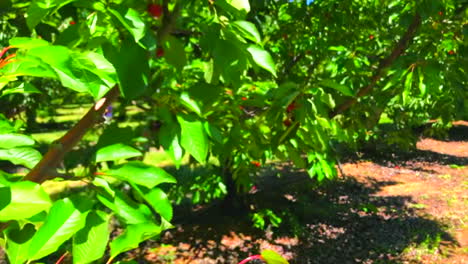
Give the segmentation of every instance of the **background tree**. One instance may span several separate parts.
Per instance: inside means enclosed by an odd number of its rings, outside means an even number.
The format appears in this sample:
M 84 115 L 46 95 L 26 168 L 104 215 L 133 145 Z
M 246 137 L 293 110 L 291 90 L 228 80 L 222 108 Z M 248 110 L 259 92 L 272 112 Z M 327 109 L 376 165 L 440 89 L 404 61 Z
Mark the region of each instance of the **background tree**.
M 108 224 L 113 215 L 125 231 L 110 242 L 110 260 L 171 226 L 172 208 L 163 183 L 175 183 L 175 179 L 162 169 L 133 160 L 149 148 L 136 144 L 138 138 L 116 122 L 103 128 L 90 157 L 84 160 L 85 171 L 74 176 L 57 173 L 57 167 L 88 131 L 101 121 L 104 113 L 110 118 L 110 108 L 124 117 L 126 104 L 134 104 L 144 111 L 148 145 L 163 147 L 178 168 L 187 154 L 200 164 L 213 168 L 214 173 L 206 174 L 206 181 L 216 178 L 229 203 L 238 203 L 237 196 L 253 187 L 256 169 L 271 161 L 290 161 L 319 181 L 335 176 L 336 150 L 340 144 L 355 146 L 377 137 L 405 146 L 413 144 L 406 136 L 411 129 L 432 120 L 437 120 L 434 126 L 449 127 L 452 120 L 467 117 L 466 41 L 467 2 L 454 0 L 409 2 L 402 0 L 374 1 L 260 1 L 234 0 L 206 1 L 72 1 L 4 1 L 1 44 L 6 46 L 0 57 L 0 80 L 1 98 L 8 106 L 18 105 L 29 110 L 29 120 L 36 121 L 32 110 L 45 107 L 45 99 L 57 97 L 56 104 L 62 104 L 78 93 L 80 100 L 93 104 L 85 116 L 61 138 L 54 142 L 43 156 L 32 147 L 36 143 L 8 118 L 2 118 L 0 158 L 31 169 L 25 177 L 2 172 L 0 179 L 1 196 L 0 221 L 5 222 L 3 234 L 10 259 L 17 259 L 16 263 L 39 259 L 55 251 L 71 238 L 74 262 L 86 263 L 102 257 L 108 241 L 85 238 L 92 233 L 109 238 Z M 38 184 L 55 178 L 83 181 L 91 187 L 89 191 L 52 201 Z M 391 120 L 394 131 L 381 133 L 378 122 Z M 28 238 L 20 243 L 15 237 L 19 232 Z

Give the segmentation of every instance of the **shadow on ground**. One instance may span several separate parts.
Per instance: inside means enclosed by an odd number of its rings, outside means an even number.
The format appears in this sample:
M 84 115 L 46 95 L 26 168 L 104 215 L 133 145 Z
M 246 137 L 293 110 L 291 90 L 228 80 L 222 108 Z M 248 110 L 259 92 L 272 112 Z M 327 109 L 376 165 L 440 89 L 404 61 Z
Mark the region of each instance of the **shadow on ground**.
M 410 197 L 401 196 L 391 197 L 380 197 L 375 194 L 385 186 L 397 184 L 390 181 L 377 181 L 370 179 L 364 185 L 353 178 L 341 178 L 327 184 L 319 186 L 311 181 L 303 172 L 291 172 L 292 168 L 283 168 L 274 170 L 266 170 L 258 180 L 256 193 L 245 196 L 251 208 L 262 209 L 268 208 L 283 219 L 283 223 L 279 229 L 268 227 L 266 232 L 253 228 L 247 211 L 227 207 L 221 203 L 215 203 L 205 209 L 187 214 L 175 223 L 175 229 L 167 231 L 160 242 L 150 242 L 145 245 L 146 249 L 157 249 L 154 254 L 148 253 L 141 259 L 142 263 L 171 263 L 170 259 L 186 260 L 178 263 L 235 263 L 250 255 L 257 254 L 263 249 L 268 248 L 273 249 L 290 258 L 290 263 L 401 263 L 400 255 L 409 247 L 417 245 L 436 248 L 441 240 L 454 244 L 454 240 L 445 230 L 443 224 L 418 216 L 414 208 L 407 207 L 412 201 Z M 288 176 L 277 178 L 278 174 Z M 159 247 L 164 243 L 167 247 Z
M 431 145 L 436 145 L 437 150 L 442 152 L 437 152 L 427 149 L 415 149 L 408 151 L 404 151 L 395 147 L 387 146 L 381 149 L 366 149 L 361 152 L 354 152 L 348 148 L 345 147 L 343 153 L 345 153 L 341 159 L 342 162 L 351 162 L 351 163 L 364 160 L 368 160 L 383 166 L 390 167 L 405 165 L 406 163 L 427 162 L 436 163 L 442 165 L 451 165 L 464 166 L 468 165 L 468 158 L 467 154 L 464 150 L 460 151 L 462 155 L 451 155 L 446 153 L 454 152 L 452 148 L 456 147 L 461 142 L 468 142 L 468 122 L 461 121 L 460 124 L 455 125 L 448 131 L 446 136 L 442 138 L 424 137 L 421 128 L 419 132 L 421 137 L 419 143 L 424 142 L 424 139 L 433 140 L 441 142 L 437 144 L 432 143 Z

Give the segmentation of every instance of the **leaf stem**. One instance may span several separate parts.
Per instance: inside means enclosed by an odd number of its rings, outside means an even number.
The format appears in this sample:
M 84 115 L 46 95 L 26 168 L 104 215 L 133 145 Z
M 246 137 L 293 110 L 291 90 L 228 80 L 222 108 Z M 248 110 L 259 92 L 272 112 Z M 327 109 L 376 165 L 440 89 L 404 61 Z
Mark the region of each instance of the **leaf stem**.
M 261 255 L 252 255 L 254 256 L 250 256 L 238 263 L 239 264 L 244 264 L 256 259 L 263 260 L 264 260 Z
M 57 261 L 55 264 L 61 264 L 61 263 L 68 254 L 70 252 L 66 251 Z

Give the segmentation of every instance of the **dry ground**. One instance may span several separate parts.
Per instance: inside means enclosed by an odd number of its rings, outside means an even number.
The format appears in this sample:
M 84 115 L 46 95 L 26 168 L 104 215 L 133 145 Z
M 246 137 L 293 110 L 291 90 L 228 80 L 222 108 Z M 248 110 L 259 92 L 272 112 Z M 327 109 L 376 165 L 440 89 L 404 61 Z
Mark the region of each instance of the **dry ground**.
M 468 122 L 458 122 L 450 141 L 422 138 L 417 145 L 418 150 L 412 153 L 381 153 L 376 159 L 373 153 L 364 155 L 361 159 L 342 164 L 344 173 L 332 184 L 319 187 L 307 184 L 307 178 L 300 173 L 288 173 L 290 179 L 270 179 L 268 188 L 259 183 L 258 191 L 252 198 L 253 203 L 259 208 L 272 206 L 277 214 L 294 215 L 293 221 L 289 221 L 280 229 L 270 228 L 265 232 L 252 228 L 246 216 L 232 209 L 212 208 L 200 215 L 189 218 L 164 234 L 162 241 L 149 243 L 128 257 L 134 258 L 137 254 L 140 263 L 236 263 L 249 255 L 256 254 L 264 249 L 273 249 L 284 255 L 293 263 L 430 263 L 458 264 L 468 263 Z

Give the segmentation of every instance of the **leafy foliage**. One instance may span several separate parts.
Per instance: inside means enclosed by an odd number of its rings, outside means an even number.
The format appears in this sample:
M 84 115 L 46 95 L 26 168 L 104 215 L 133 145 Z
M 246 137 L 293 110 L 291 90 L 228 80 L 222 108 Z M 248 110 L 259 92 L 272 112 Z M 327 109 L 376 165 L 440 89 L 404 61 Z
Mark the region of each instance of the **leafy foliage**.
M 337 148 L 342 144 L 356 146 L 376 138 L 407 148 L 415 143 L 407 134 L 414 128 L 435 119 L 434 129 L 448 128 L 453 120 L 468 117 L 466 21 L 468 14 L 466 1 L 406 1 L 402 0 L 376 1 L 263 1 L 233 0 L 211 1 L 163 1 L 157 16 L 147 11 L 148 1 L 33 1 L 11 0 L 1 9 L 2 17 L 0 44 L 5 47 L 0 53 L 0 101 L 5 106 L 29 105 L 29 115 L 42 105 L 82 100 L 95 103 L 88 114 L 62 138 L 52 144 L 49 152 L 42 155 L 36 148 L 36 142 L 22 129 L 20 108 L 0 118 L 0 159 L 11 165 L 23 166 L 28 173 L 25 177 L 17 172 L 0 174 L 0 222 L 11 221 L 3 232 L 10 262 L 17 263 L 40 259 L 59 249 L 62 244 L 71 241 L 74 263 L 89 263 L 102 257 L 109 242 L 111 259 L 169 228 L 174 214 L 167 194 L 167 184 L 176 184 L 175 178 L 163 169 L 139 161 L 150 147 L 162 148 L 179 168 L 187 156 L 214 171 L 197 177 L 191 189 L 195 203 L 250 190 L 259 167 L 273 160 L 290 161 L 319 182 L 336 176 Z M 117 112 L 125 114 L 125 105 L 131 103 L 142 107 L 148 126 L 145 137 L 135 137 L 132 129 L 119 126 L 111 111 L 105 116 L 111 124 L 98 131 L 99 139 L 88 157 L 81 157 L 85 168 L 81 174 L 69 176 L 58 173 L 57 168 L 67 152 L 73 149 L 89 127 L 99 122 L 102 108 L 116 98 L 117 90 L 121 96 Z M 41 189 L 40 182 L 62 177 L 85 182 L 91 189 L 81 194 L 91 203 L 83 205 L 78 198 L 65 193 L 54 201 Z M 251 213 L 259 227 L 268 222 L 279 224 L 282 220 L 270 210 Z M 108 225 L 115 220 L 124 231 L 110 242 Z M 261 256 L 273 263 L 284 263 L 272 253 Z M 389 119 L 390 131 L 382 131 L 378 123 Z M 39 170 L 52 156 L 57 159 L 50 168 Z M 185 196 L 179 192 L 170 192 L 176 201 L 180 202 Z M 109 238 L 99 242 L 91 239 L 96 236 Z M 33 174 L 37 183 L 29 182 Z

